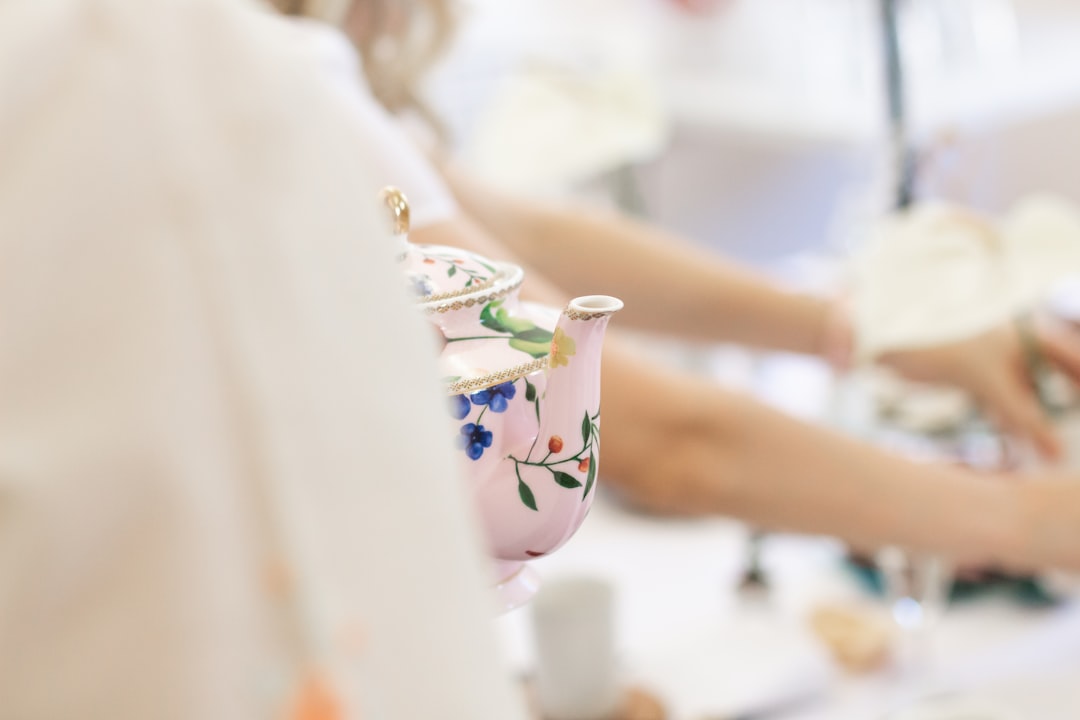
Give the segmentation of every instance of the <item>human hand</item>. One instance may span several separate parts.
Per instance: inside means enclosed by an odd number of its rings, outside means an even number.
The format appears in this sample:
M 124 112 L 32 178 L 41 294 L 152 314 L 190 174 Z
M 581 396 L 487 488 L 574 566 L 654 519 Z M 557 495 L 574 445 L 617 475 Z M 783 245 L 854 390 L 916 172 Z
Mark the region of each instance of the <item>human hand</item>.
M 879 363 L 894 370 L 907 379 L 954 386 L 969 392 L 999 428 L 1010 434 L 1030 441 L 1045 458 L 1056 459 L 1061 455 L 1060 443 L 1048 417 L 1040 405 L 1020 332 L 1015 324 L 1009 323 L 968 339 L 928 348 L 889 352 L 878 358 Z M 1080 334 L 1063 324 L 1038 318 L 1032 325 L 1032 341 L 1045 361 L 1063 373 L 1076 384 L 1080 384 Z

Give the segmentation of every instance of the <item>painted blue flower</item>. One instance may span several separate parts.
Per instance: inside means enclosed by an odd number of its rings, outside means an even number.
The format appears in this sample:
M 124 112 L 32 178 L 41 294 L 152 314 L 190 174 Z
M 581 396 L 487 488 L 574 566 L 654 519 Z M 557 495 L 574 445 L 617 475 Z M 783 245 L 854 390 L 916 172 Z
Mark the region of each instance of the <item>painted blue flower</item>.
M 460 448 L 464 449 L 468 457 L 473 460 L 477 460 L 482 456 L 484 449 L 491 446 L 493 437 L 492 432 L 486 430 L 484 426 L 471 423 L 467 423 L 461 427 L 458 443 Z
M 450 398 L 450 410 L 453 417 L 458 420 L 463 419 L 468 415 L 472 407 L 468 398 L 464 395 L 455 395 Z
M 432 295 L 435 289 L 430 279 L 427 275 L 416 273 L 408 273 L 408 278 L 411 284 L 411 288 L 414 294 L 420 297 L 426 297 Z
M 500 413 L 505 411 L 508 406 L 508 401 L 514 397 L 516 393 L 516 389 L 512 381 L 485 389 L 471 395 L 470 398 L 473 404 L 480 405 L 487 405 L 493 412 Z

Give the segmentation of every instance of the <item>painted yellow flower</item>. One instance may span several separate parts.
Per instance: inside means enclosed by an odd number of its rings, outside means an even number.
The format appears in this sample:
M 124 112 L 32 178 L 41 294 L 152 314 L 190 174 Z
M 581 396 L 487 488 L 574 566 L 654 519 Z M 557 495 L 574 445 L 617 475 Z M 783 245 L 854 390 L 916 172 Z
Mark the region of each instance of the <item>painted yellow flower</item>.
M 574 339 L 566 335 L 561 328 L 556 327 L 551 344 L 550 361 L 550 367 L 567 366 L 570 358 L 576 353 L 576 345 Z

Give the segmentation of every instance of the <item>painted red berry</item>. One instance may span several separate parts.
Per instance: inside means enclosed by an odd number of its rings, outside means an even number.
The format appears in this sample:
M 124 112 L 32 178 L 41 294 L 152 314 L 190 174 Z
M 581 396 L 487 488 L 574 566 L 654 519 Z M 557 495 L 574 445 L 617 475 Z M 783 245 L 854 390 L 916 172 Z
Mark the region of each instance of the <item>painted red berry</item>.
M 557 435 L 552 435 L 548 443 L 548 448 L 551 453 L 558 453 L 562 451 L 564 444 L 562 438 Z
M 586 457 L 579 462 L 578 467 L 579 472 L 584 472 L 582 473 L 588 472 L 590 465 L 590 458 Z
M 425 257 L 422 262 L 425 264 L 434 264 L 435 260 L 434 259 L 429 257 Z

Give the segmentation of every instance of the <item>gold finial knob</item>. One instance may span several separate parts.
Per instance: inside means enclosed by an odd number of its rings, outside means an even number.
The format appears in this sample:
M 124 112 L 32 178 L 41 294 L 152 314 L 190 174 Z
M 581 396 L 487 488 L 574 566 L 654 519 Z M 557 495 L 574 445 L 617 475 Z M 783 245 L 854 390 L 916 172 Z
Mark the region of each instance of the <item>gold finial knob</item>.
M 380 191 L 379 196 L 380 201 L 389 209 L 394 235 L 403 235 L 408 233 L 410 225 L 410 213 L 407 199 L 401 190 L 392 186 L 387 186 Z

